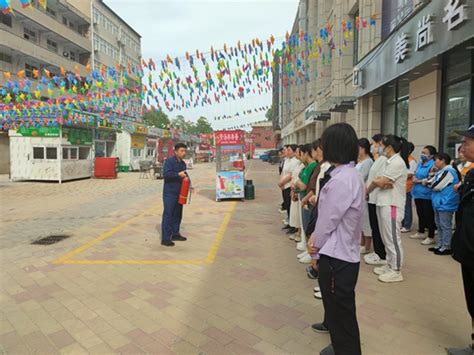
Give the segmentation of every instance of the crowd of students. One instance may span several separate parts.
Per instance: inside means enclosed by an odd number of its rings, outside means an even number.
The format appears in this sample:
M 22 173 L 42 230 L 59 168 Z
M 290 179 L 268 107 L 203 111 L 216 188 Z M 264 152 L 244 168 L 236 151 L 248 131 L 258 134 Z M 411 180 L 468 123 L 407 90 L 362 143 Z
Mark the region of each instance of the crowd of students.
M 412 214 L 413 199 L 418 217 L 418 230 L 409 238 L 418 239 L 436 255 L 452 255 L 461 264 L 466 298 L 470 315 L 474 320 L 474 213 L 473 208 L 474 162 L 474 126 L 460 133 L 464 141 L 459 150 L 459 165 L 455 165 L 449 155 L 429 145 L 422 149 L 418 162 L 413 155 L 415 146 L 399 136 L 376 134 L 371 139 L 358 138 L 353 128 L 344 122 L 327 127 L 321 138 L 311 144 L 297 145 L 285 145 L 280 151 L 280 179 L 278 184 L 282 192 L 281 213 L 285 214 L 283 229 L 291 240 L 295 240 L 299 262 L 308 264 L 306 271 L 309 278 L 319 280 L 313 292 L 315 298 L 322 299 L 325 312 L 324 321 L 312 325 L 313 331 L 331 334 L 331 344 L 320 354 L 360 354 L 361 350 L 355 303 L 355 292 L 361 256 L 365 263 L 375 267 L 373 271 L 381 283 L 401 282 L 405 279 L 402 273 L 404 254 L 401 235 L 411 231 L 413 221 Z M 455 224 L 452 218 L 457 211 Z

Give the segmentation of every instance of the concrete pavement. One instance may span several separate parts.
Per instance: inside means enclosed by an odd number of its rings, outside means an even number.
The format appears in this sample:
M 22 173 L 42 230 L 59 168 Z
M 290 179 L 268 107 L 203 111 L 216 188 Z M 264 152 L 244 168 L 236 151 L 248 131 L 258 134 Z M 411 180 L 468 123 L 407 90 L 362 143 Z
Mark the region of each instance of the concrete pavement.
M 0 281 L 0 351 L 10 354 L 80 354 L 84 353 L 101 354 L 315 354 L 329 343 L 329 336 L 314 333 L 309 325 L 322 319 L 322 302 L 314 299 L 311 292 L 316 283 L 306 277 L 303 265 L 297 263 L 295 244 L 281 232 L 281 216 L 276 209 L 280 196 L 276 188 L 277 168 L 266 163 L 251 161 L 249 175 L 256 184 L 256 200 L 243 202 L 214 202 L 214 164 L 197 165 L 191 173 L 196 190 L 191 204 L 185 207 L 183 232 L 190 240 L 167 250 L 159 245 L 162 182 L 137 178 L 138 174 L 121 174 L 118 180 L 86 180 L 62 184 L 26 183 L 1 183 Z M 406 257 L 405 282 L 387 285 L 378 282 L 370 267 L 362 264 L 357 291 L 358 315 L 364 354 L 445 354 L 444 347 L 469 344 L 470 321 L 464 302 L 459 266 L 448 257 L 434 256 L 416 241 L 403 237 Z M 52 234 L 66 234 L 68 238 L 56 244 L 46 246 L 29 244 L 34 240 Z

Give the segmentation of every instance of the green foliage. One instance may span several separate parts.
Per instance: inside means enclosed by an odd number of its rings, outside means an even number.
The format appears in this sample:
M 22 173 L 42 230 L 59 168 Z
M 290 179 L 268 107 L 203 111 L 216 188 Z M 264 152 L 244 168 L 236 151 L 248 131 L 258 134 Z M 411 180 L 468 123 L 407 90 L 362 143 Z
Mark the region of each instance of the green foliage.
M 265 116 L 267 119 L 267 121 L 272 121 L 273 117 L 273 106 L 271 106 L 266 113 Z
M 179 115 L 174 119 L 172 120 L 171 125 L 172 127 L 181 129 L 184 133 L 188 134 L 192 134 L 196 135 L 206 133 L 212 133 L 213 131 L 212 127 L 208 121 L 206 117 L 202 116 L 198 119 L 196 123 L 192 122 L 186 120 L 183 116 Z
M 143 117 L 144 122 L 148 125 L 164 129 L 168 129 L 170 125 L 170 121 L 168 117 L 165 113 L 160 110 L 152 110 L 152 111 L 145 113 Z

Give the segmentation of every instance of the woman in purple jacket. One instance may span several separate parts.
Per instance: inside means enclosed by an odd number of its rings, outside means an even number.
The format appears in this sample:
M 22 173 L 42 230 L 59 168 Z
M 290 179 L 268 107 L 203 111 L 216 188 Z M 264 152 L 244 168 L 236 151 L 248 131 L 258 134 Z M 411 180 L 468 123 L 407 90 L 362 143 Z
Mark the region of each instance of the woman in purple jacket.
M 345 123 L 338 123 L 327 128 L 321 138 L 325 158 L 334 167 L 329 173 L 328 179 L 319 194 L 318 217 L 313 235 L 314 242 L 307 248 L 310 254 L 319 253 L 319 284 L 321 289 L 327 324 L 331 338 L 331 345 L 322 350 L 320 354 L 361 354 L 360 335 L 356 316 L 355 295 L 355 289 L 358 277 L 360 261 L 360 238 L 362 230 L 362 224 L 363 206 L 365 202 L 365 186 L 361 176 L 355 168 L 355 163 L 358 157 L 358 139 L 353 127 Z

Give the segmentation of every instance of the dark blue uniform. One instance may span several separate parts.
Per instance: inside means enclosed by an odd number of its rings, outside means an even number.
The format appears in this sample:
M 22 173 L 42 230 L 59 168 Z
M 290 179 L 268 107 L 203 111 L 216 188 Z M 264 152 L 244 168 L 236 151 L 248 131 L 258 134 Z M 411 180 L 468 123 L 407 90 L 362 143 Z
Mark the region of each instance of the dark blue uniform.
M 174 235 L 178 235 L 180 232 L 180 227 L 182 216 L 183 205 L 178 203 L 179 194 L 181 187 L 182 179 L 178 174 L 178 173 L 186 170 L 186 165 L 184 161 L 180 161 L 174 156 L 165 160 L 163 168 L 164 185 L 163 192 L 163 197 L 164 209 L 162 217 L 162 241 L 170 241 Z

